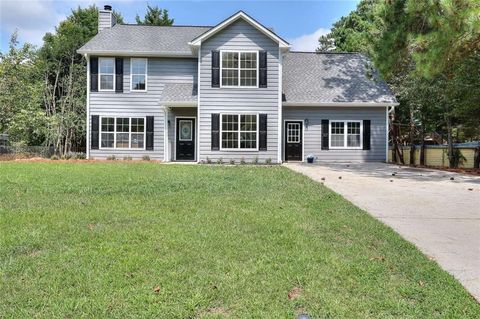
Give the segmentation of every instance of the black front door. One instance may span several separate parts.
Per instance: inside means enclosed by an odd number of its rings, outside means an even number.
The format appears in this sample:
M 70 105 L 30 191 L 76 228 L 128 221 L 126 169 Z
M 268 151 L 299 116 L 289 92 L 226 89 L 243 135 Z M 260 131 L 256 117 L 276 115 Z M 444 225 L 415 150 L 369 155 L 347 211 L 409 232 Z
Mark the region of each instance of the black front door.
M 195 118 L 176 118 L 176 161 L 186 161 L 195 159 Z
M 286 121 L 285 124 L 285 158 L 286 161 L 302 161 L 303 155 L 303 147 L 302 143 L 303 143 L 302 139 L 303 133 L 303 121 Z

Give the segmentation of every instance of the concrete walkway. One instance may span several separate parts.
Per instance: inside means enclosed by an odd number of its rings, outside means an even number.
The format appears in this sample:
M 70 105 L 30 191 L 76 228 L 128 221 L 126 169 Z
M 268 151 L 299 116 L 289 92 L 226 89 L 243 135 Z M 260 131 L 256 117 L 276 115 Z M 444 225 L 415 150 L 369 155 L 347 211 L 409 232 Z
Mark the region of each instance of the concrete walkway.
M 460 281 L 469 292 L 480 302 L 480 177 L 471 176 L 434 170 L 418 169 L 378 163 L 356 164 L 327 164 L 323 165 L 296 163 L 283 164 L 292 170 L 302 173 L 332 189 L 392 228 L 406 239 L 416 245 L 424 254 L 435 259 L 443 269 L 447 271 Z

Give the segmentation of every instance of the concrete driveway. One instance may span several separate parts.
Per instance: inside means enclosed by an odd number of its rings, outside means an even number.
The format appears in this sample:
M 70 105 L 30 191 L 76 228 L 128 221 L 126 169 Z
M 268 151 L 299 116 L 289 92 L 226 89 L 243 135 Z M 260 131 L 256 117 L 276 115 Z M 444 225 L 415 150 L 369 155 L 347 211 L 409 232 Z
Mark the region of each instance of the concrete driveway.
M 328 187 L 346 198 L 392 228 L 406 239 L 416 245 L 423 253 L 437 261 L 442 268 L 450 273 L 461 282 L 468 291 L 480 302 L 480 177 L 471 176 L 434 170 L 418 169 L 380 163 L 350 164 L 318 164 L 286 163 L 286 167 L 306 175 L 317 181 L 322 182 Z

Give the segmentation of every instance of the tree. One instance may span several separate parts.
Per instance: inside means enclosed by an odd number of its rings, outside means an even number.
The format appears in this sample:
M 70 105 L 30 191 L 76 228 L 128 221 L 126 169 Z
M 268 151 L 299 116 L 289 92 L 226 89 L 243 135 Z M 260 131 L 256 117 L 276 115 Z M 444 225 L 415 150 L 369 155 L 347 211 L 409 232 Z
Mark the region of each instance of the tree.
M 42 91 L 40 74 L 36 64 L 38 60 L 37 56 L 37 52 L 30 44 L 26 43 L 22 47 L 18 47 L 17 35 L 15 31 L 10 39 L 9 50 L 6 54 L 0 53 L 0 133 L 5 132 L 9 134 L 11 141 L 27 145 L 38 145 L 42 143 L 46 133 L 45 128 L 46 118 L 40 106 L 42 102 Z
M 44 109 L 48 119 L 48 133 L 46 137 L 46 144 L 53 145 L 57 153 L 64 154 L 70 151 L 73 146 L 78 146 L 84 144 L 86 108 L 86 61 L 76 51 L 97 33 L 98 22 L 98 10 L 94 5 L 84 9 L 77 7 L 66 20 L 62 21 L 56 29 L 55 34 L 47 33 L 44 37 L 44 44 L 40 51 L 39 65 L 43 75 L 43 89 Z
M 147 5 L 147 12 L 145 15 L 143 20 L 142 20 L 137 13 L 136 18 L 136 23 L 142 25 L 170 26 L 173 25 L 174 20 L 169 18 L 168 11 L 167 9 L 162 9 L 157 6 L 153 7 Z
M 356 10 L 334 24 L 331 32 L 319 39 L 319 51 L 357 51 L 368 55 L 374 62 L 400 102 L 396 119 L 409 126 L 408 142 L 412 144 L 418 139 L 415 132 L 419 130 L 421 144 L 427 130 L 434 136 L 438 131 L 442 137 L 445 132 L 447 137 L 450 166 L 454 166 L 456 162 L 453 146 L 455 131 L 458 137 L 479 137 L 480 107 L 480 94 L 478 88 L 480 84 L 480 2 L 473 0 L 391 0 L 387 1 L 373 0 L 365 0 L 360 2 Z M 460 128 L 465 133 L 459 134 Z

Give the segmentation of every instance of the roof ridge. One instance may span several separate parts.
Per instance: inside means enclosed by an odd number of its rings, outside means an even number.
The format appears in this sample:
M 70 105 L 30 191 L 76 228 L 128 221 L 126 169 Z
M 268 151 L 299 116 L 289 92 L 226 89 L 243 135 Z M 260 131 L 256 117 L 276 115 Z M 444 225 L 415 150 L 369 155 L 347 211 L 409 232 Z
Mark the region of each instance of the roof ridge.
M 196 27 L 209 28 L 213 28 L 213 26 L 203 25 L 179 25 L 163 26 L 151 25 L 147 25 L 132 23 L 121 23 L 115 25 L 130 26 L 137 26 L 156 27 Z

